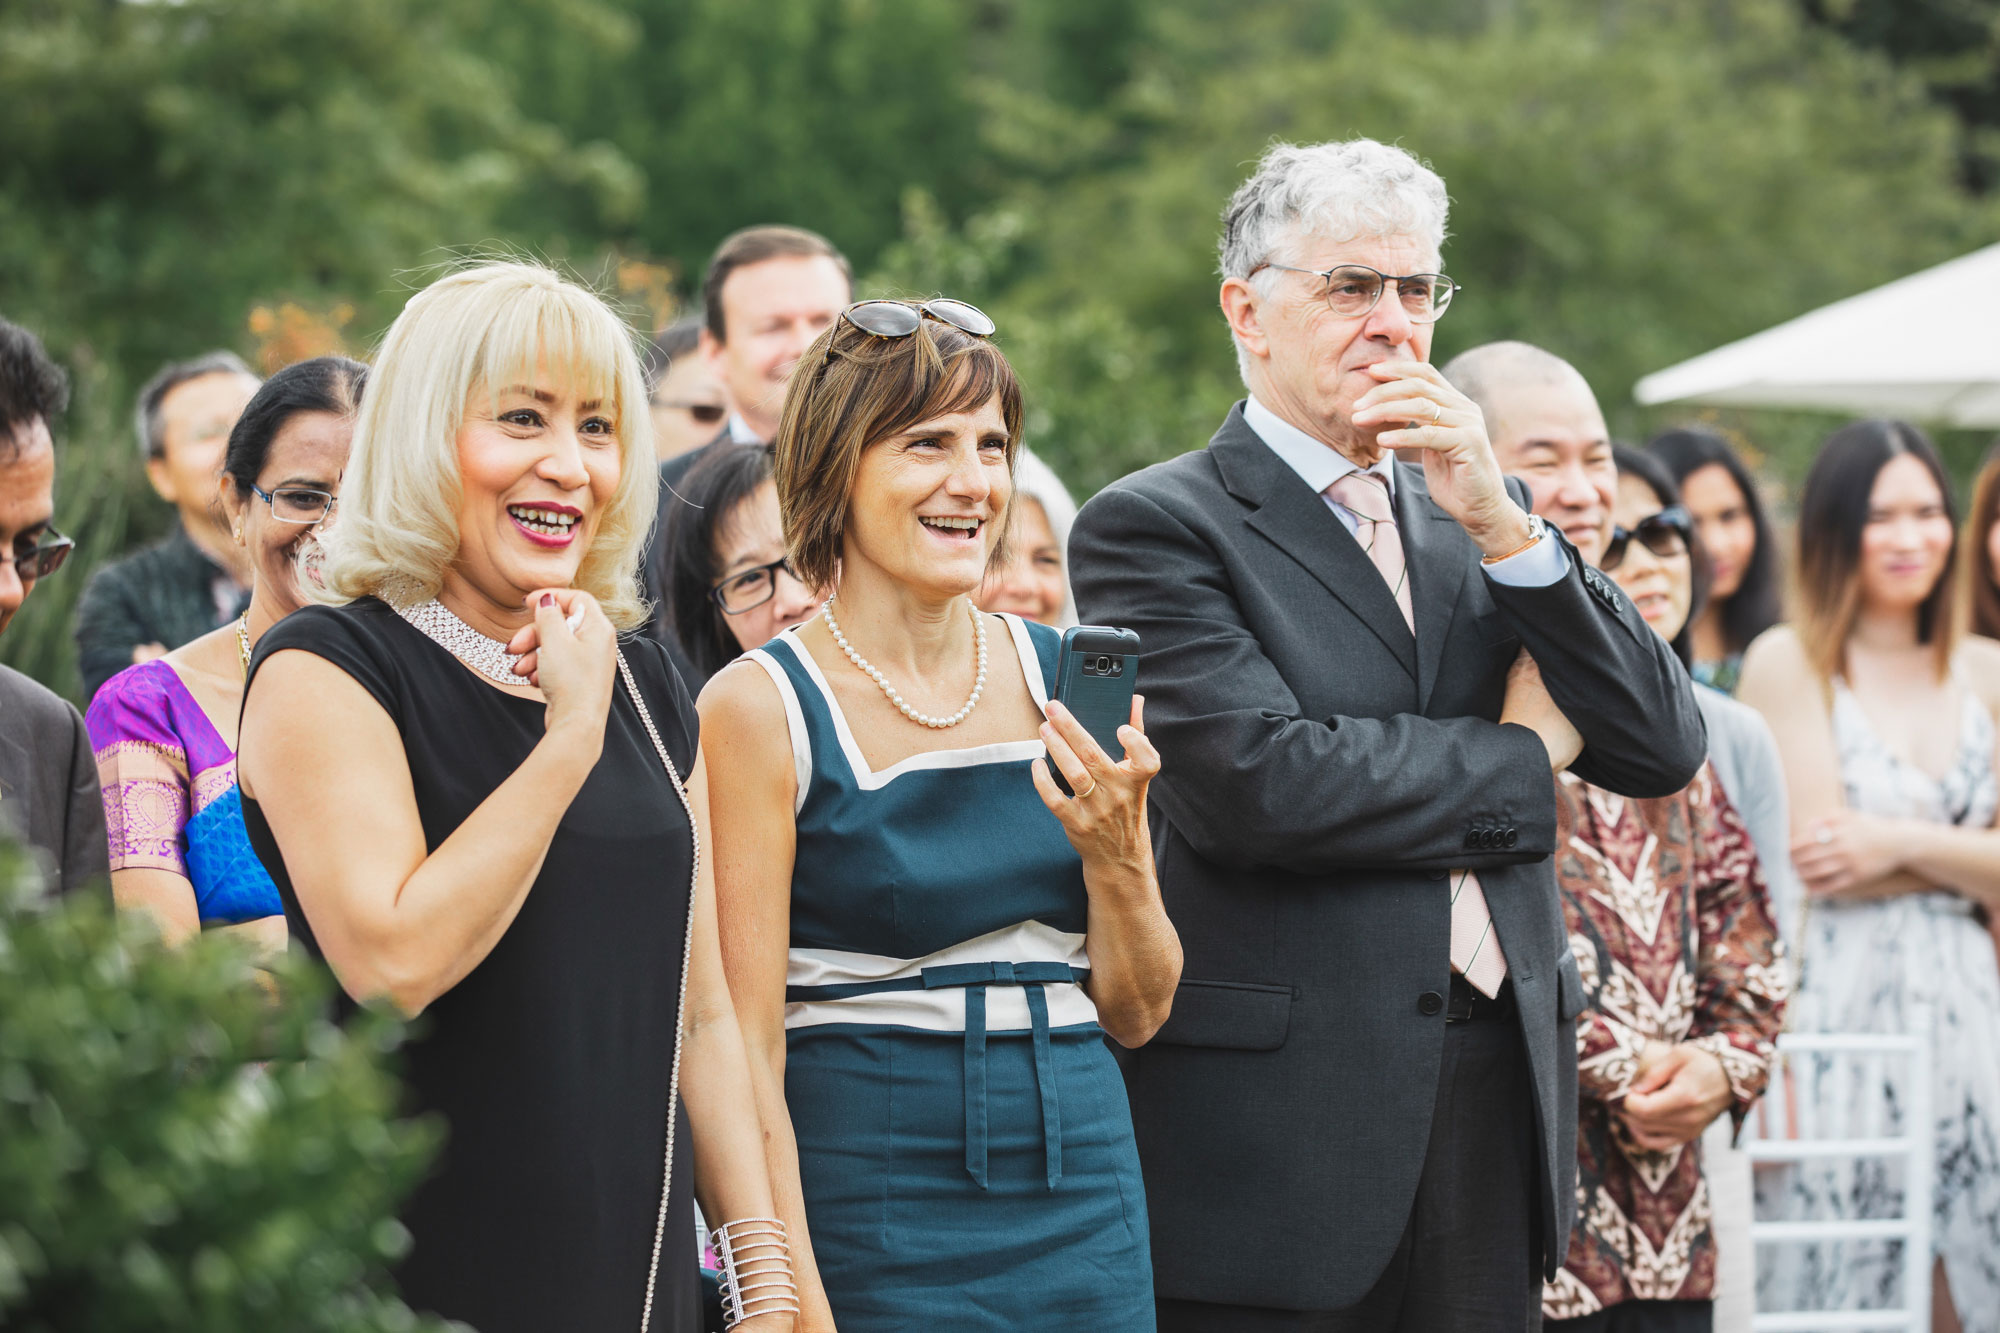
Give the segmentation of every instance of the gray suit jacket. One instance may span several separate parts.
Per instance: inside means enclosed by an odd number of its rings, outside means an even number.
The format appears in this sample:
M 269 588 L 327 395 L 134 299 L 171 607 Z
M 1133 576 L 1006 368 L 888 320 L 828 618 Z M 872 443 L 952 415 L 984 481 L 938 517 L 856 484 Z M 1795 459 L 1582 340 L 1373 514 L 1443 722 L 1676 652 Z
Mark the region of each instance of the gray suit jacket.
M 1165 758 L 1153 812 L 1163 895 L 1185 950 L 1184 974 L 1168 1023 L 1125 1066 L 1151 1214 L 1157 1290 L 1163 1297 L 1319 1311 L 1356 1303 L 1384 1270 L 1407 1221 L 1427 1143 L 1445 1031 L 1435 1002 L 1450 987 L 1448 869 L 1477 869 L 1509 963 L 1542 1132 L 1541 1233 L 1546 1272 L 1561 1262 L 1574 1210 L 1576 1146 L 1575 1016 L 1583 1001 L 1549 858 L 1555 847 L 1554 783 L 1543 744 L 1527 728 L 1497 725 L 1508 667 L 1524 643 L 1587 746 L 1574 769 L 1593 783 L 1636 797 L 1666 796 L 1694 778 L 1706 745 L 1687 674 L 1613 584 L 1571 552 L 1571 572 L 1550 588 L 1508 588 L 1484 576 L 1472 540 L 1428 495 L 1421 469 L 1399 466 L 1395 500 L 1414 593 L 1414 640 L 1381 576 L 1332 511 L 1245 423 L 1238 404 L 1207 448 L 1127 477 L 1086 503 L 1070 537 L 1071 574 L 1083 620 L 1137 630 L 1148 729 Z
M 108 893 L 108 854 L 105 821 L 93 751 L 82 718 L 71 704 L 16 670 L 0 666 L 0 826 L 35 849 L 51 891 L 64 894 L 91 885 Z

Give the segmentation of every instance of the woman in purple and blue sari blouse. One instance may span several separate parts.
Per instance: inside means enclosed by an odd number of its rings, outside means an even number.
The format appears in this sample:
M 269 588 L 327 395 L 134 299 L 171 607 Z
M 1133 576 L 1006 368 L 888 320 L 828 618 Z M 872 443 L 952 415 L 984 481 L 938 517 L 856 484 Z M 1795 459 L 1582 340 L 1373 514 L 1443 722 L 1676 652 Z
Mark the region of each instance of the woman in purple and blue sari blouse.
M 255 576 L 251 602 L 241 618 L 164 656 L 121 671 L 95 694 L 86 717 L 105 803 L 114 896 L 122 908 L 150 912 L 170 942 L 210 928 L 233 929 L 251 937 L 261 951 L 282 951 L 287 933 L 277 890 L 248 843 L 236 780 L 234 746 L 246 663 L 259 636 L 306 601 L 297 579 L 309 564 L 314 534 L 333 514 L 366 367 L 341 357 L 321 357 L 285 368 L 265 383 L 231 432 L 218 497 L 236 541 L 248 550 Z

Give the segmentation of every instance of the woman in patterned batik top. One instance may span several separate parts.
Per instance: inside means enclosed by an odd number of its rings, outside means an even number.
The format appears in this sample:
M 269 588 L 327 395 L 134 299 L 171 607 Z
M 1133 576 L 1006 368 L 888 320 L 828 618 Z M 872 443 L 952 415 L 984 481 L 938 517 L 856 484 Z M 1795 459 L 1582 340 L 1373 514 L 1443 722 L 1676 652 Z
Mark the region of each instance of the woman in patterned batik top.
M 1590 1003 L 1579 1019 L 1579 1215 L 1564 1265 L 1544 1292 L 1545 1328 L 1594 1333 L 1704 1333 L 1711 1328 L 1720 1248 L 1701 1136 L 1725 1111 L 1738 1123 L 1764 1087 L 1787 992 L 1782 950 L 1754 844 L 1713 766 L 1705 765 L 1693 785 L 1672 797 L 1640 801 L 1613 795 L 1565 773 L 1559 778 L 1556 871 L 1571 942 Z M 1615 527 L 1600 562 L 1654 629 L 1686 659 L 1686 626 L 1697 602 L 1692 527 L 1668 479 L 1646 460 L 1620 450 Z M 1710 742 L 1724 753 L 1735 749 L 1712 721 Z
M 168 654 L 121 671 L 97 692 L 85 717 L 98 765 L 108 829 L 114 895 L 121 908 L 150 912 L 170 942 L 208 928 L 233 928 L 252 937 L 260 950 L 282 951 L 287 935 L 278 892 L 248 843 L 236 781 L 234 747 L 246 663 L 262 632 L 305 603 L 296 581 L 300 555 L 334 507 L 366 367 L 341 357 L 321 357 L 289 366 L 264 383 L 231 431 L 219 495 L 235 540 L 249 551 L 254 575 L 252 602 L 243 617 Z

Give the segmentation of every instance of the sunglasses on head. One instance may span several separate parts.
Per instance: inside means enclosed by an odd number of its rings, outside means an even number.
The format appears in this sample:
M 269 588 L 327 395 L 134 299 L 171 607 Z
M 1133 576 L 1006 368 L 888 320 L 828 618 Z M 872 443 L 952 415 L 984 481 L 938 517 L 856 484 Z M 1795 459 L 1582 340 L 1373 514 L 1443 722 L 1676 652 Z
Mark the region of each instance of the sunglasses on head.
M 1687 509 L 1677 505 L 1662 510 L 1642 520 L 1631 530 L 1616 526 L 1598 567 L 1605 571 L 1615 570 L 1623 561 L 1633 538 L 1637 539 L 1655 556 L 1664 559 L 1687 555 L 1692 533 L 1692 521 Z
M 894 338 L 906 337 L 918 330 L 924 317 L 939 320 L 973 336 L 983 338 L 991 336 L 996 330 L 995 322 L 977 307 L 954 299 L 941 298 L 919 303 L 882 299 L 868 300 L 851 305 L 842 312 L 842 317 L 861 330 L 877 337 Z

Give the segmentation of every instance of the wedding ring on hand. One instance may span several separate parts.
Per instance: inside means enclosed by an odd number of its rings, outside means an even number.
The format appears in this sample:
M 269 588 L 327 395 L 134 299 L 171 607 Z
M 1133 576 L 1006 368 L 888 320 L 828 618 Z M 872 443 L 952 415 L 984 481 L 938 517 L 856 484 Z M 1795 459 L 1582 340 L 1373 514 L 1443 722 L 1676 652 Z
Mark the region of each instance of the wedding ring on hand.
M 1096 779 L 1092 777 L 1090 786 L 1084 790 L 1078 791 L 1073 794 L 1072 799 L 1079 801 L 1094 793 L 1095 789 L 1098 784 Z
M 1432 415 L 1428 424 L 1435 427 L 1441 419 L 1442 410 L 1440 404 L 1433 400 L 1430 404 L 1432 408 Z

